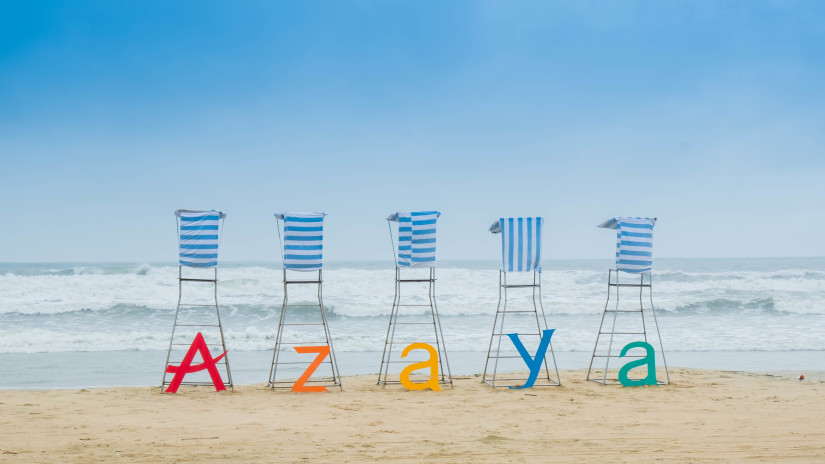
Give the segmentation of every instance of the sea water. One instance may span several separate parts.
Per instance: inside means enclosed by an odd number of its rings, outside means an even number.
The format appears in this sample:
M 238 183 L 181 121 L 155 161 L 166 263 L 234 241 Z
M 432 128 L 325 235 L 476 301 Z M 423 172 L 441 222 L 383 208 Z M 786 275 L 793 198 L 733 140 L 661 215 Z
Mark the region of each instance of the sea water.
M 178 297 L 178 266 L 164 263 L 48 264 L 0 263 L 0 388 L 43 388 L 115 385 L 154 385 L 160 382 Z M 752 370 L 825 369 L 825 258 L 762 258 L 758 259 L 658 259 L 653 274 L 653 301 L 665 348 L 671 365 Z M 325 264 L 323 298 L 342 375 L 377 373 L 394 295 L 394 270 L 391 262 L 342 262 Z M 231 354 L 236 383 L 266 382 L 284 291 L 280 263 L 221 263 L 217 290 L 226 345 Z M 453 373 L 472 374 L 483 369 L 499 295 L 499 262 L 443 261 L 438 264 L 435 296 Z M 587 367 L 605 306 L 609 261 L 601 260 L 546 261 L 541 275 L 543 304 L 550 328 L 554 328 L 553 345 L 561 368 Z M 213 296 L 211 287 L 184 291 L 185 300 L 206 303 Z M 407 303 L 426 303 L 426 288 L 409 290 Z M 316 293 L 297 291 L 289 296 L 292 303 L 311 303 Z M 295 340 L 318 337 L 295 331 L 289 334 Z M 304 308 L 294 307 L 296 317 L 311 317 Z M 628 293 L 623 302 L 638 301 L 638 293 Z M 528 298 L 514 298 L 510 304 L 529 304 Z

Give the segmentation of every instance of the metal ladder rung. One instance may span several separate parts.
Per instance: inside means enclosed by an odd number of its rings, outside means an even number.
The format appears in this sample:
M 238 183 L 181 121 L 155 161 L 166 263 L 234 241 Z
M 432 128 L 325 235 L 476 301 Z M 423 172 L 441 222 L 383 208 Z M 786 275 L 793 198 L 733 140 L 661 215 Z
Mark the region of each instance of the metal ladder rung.
M 598 335 L 644 335 L 647 333 L 643 332 L 599 332 Z
M 527 379 L 523 377 L 511 378 L 500 377 L 496 376 L 497 377 L 492 377 L 487 379 L 487 380 L 499 382 L 497 381 L 520 381 L 525 382 Z M 546 377 L 540 377 L 535 380 L 544 380 L 553 381 L 552 378 Z
M 411 340 L 409 341 L 399 341 L 387 342 L 386 345 L 409 345 L 415 343 L 419 343 L 419 341 L 415 340 Z
M 211 348 L 216 348 L 220 347 L 222 350 L 223 346 L 224 345 L 217 343 L 207 343 L 207 346 Z M 187 347 L 191 346 L 191 342 L 189 343 L 173 343 L 170 345 L 175 346 L 187 346 Z
M 331 385 L 338 386 L 342 383 L 341 382 L 332 377 L 326 376 L 325 377 L 311 378 L 306 380 L 304 384 L 323 384 L 329 386 Z M 273 386 L 279 385 L 292 386 L 296 381 L 298 377 L 287 377 L 282 379 L 268 382 L 268 385 Z
M 282 326 L 322 326 L 325 324 L 321 323 L 283 323 Z
M 610 283 L 607 285 L 614 287 L 627 287 L 644 288 L 648 288 L 652 286 L 649 284 L 628 284 L 614 283 Z
M 336 382 L 333 378 L 329 377 L 329 378 L 315 380 L 313 379 L 309 379 L 304 382 L 305 385 L 317 384 L 321 384 L 325 386 L 339 386 L 341 382 Z M 296 380 L 280 380 L 273 382 L 269 382 L 269 385 L 275 388 L 291 388 L 294 384 Z M 280 387 L 277 385 L 282 385 Z
M 379 383 L 391 385 L 400 385 L 402 381 L 398 380 L 389 380 L 389 379 L 385 381 L 380 381 Z M 451 382 L 441 375 L 438 381 L 439 383 L 450 384 Z
M 432 325 L 435 323 L 431 322 L 392 322 L 389 324 L 402 325 Z
M 521 336 L 523 335 L 528 336 L 540 336 L 543 334 L 533 333 L 520 333 L 519 331 L 518 335 Z M 501 333 L 495 333 L 497 334 L 493 334 L 493 336 L 505 336 L 509 334 Z
M 395 361 L 383 361 L 387 364 L 412 364 L 420 362 L 425 362 L 423 361 L 418 361 L 412 360 L 406 361 L 408 360 L 400 361 L 402 360 L 397 360 Z M 439 364 L 441 362 L 440 358 L 439 360 Z
M 176 362 L 169 362 L 168 366 L 174 366 L 179 367 L 181 364 L 180 360 Z M 213 364 L 217 365 L 224 365 L 227 363 L 224 361 L 221 361 Z
M 323 377 L 311 378 L 306 380 L 306 383 L 320 383 L 334 381 L 333 377 L 325 376 Z M 278 380 L 268 383 L 280 384 L 278 383 L 289 384 L 294 384 L 295 380 L 294 378 Z
M 327 345 L 328 341 L 323 341 L 319 342 L 292 342 L 290 343 L 282 342 L 278 343 L 281 345 L 296 346 L 306 345 L 307 346 L 312 346 Z
M 268 385 L 271 389 L 284 390 L 292 390 L 295 381 L 285 382 L 278 381 L 277 383 L 269 383 Z M 330 380 L 313 386 L 322 386 L 330 388 L 342 388 L 341 382 L 337 382 L 333 380 Z M 308 380 L 305 384 L 309 384 Z
M 214 383 L 208 382 L 194 382 L 184 381 L 179 385 L 184 386 L 195 386 L 212 387 Z M 224 381 L 223 384 L 226 387 L 231 387 L 231 386 L 228 382 Z M 172 382 L 167 382 L 162 386 L 164 387 L 168 386 Z
M 175 327 L 220 327 L 219 325 L 215 324 L 185 324 L 177 323 L 176 322 Z
M 287 362 L 281 361 L 279 360 L 277 364 L 280 365 L 307 365 L 311 363 L 311 361 L 293 362 Z M 331 360 L 326 360 L 321 364 L 326 363 L 331 363 Z

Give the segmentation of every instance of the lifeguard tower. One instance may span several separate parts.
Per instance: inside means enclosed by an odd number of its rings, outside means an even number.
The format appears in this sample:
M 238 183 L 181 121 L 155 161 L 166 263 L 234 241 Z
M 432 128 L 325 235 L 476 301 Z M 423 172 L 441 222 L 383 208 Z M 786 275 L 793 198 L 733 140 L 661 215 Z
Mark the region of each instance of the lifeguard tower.
M 651 344 L 656 354 L 656 365 L 663 365 L 664 379 L 660 380 L 656 373 L 657 384 L 664 385 L 670 382 L 667 365 L 653 299 L 652 269 L 653 265 L 652 248 L 653 230 L 657 219 L 644 217 L 614 217 L 602 223 L 597 227 L 617 230 L 617 239 L 615 269 L 608 270 L 607 298 L 586 379 L 605 385 L 619 385 L 618 370 L 628 361 L 645 357 L 629 352 L 624 356 L 620 356 L 622 348 L 631 342 L 640 341 Z M 649 305 L 645 307 L 644 301 L 648 299 Z
M 340 377 L 323 301 L 323 234 L 325 213 L 275 213 L 283 266 L 283 286 L 284 296 L 281 308 L 268 384 L 272 388 L 291 389 L 296 379 L 313 360 L 309 355 L 297 353 L 295 348 L 313 346 L 328 346 L 329 353 L 313 376 L 306 381 L 306 385 L 342 388 Z M 302 297 L 290 303 L 290 291 L 293 287 L 297 291 L 301 288 L 309 288 L 315 291 L 310 297 Z M 280 225 L 283 221 L 283 242 Z
M 378 384 L 384 386 L 388 384 L 399 384 L 399 380 L 390 379 L 391 365 L 408 365 L 415 361 L 412 354 L 409 358 L 401 359 L 400 354 L 404 346 L 419 342 L 429 342 L 434 344 L 438 354 L 439 384 L 453 386 L 435 295 L 436 237 L 436 223 L 441 213 L 437 211 L 424 211 L 422 212 L 399 212 L 389 215 L 387 219 L 395 262 L 395 293 L 379 371 Z M 397 223 L 398 233 L 397 248 L 393 235 L 393 223 Z M 402 289 L 413 289 L 410 294 L 404 293 L 402 299 Z
M 503 340 L 511 333 L 517 333 L 529 353 L 536 355 L 544 330 L 549 329 L 541 297 L 541 269 L 543 217 L 510 217 L 499 219 L 490 226 L 490 233 L 501 234 L 502 266 L 499 272 L 499 296 L 482 381 L 493 387 L 516 387 L 525 384 L 529 377 L 520 374 L 525 368 L 523 358 L 509 339 Z M 560 386 L 560 379 L 551 340 L 548 346 L 549 356 L 545 354 L 541 371 L 533 386 Z M 515 292 L 521 295 L 522 301 L 517 304 L 513 300 Z
M 208 211 L 179 209 L 175 213 L 178 232 L 179 253 L 178 296 L 174 322 L 162 381 L 161 392 L 169 385 L 172 377 L 167 372 L 169 366 L 179 366 L 197 333 L 202 333 L 207 346 L 214 355 L 227 352 L 223 333 L 217 296 L 218 278 L 218 252 L 222 227 L 226 214 L 215 210 Z M 215 364 L 225 388 L 234 389 L 229 364 L 228 353 Z M 214 382 L 202 372 L 188 375 L 191 380 L 183 380 L 180 385 L 209 386 Z M 183 299 L 185 286 L 187 290 L 187 299 Z

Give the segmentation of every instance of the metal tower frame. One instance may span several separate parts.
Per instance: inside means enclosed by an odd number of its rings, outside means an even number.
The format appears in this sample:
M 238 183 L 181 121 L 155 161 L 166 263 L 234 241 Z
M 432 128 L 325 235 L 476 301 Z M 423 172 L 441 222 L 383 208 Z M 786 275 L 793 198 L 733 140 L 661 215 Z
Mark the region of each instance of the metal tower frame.
M 540 341 L 544 329 L 548 329 L 546 316 L 541 299 L 541 274 L 534 269 L 532 283 L 523 284 L 507 284 L 507 272 L 499 270 L 499 297 L 484 370 L 482 381 L 492 387 L 505 387 L 514 386 L 514 382 L 525 382 L 528 377 L 497 377 L 499 359 L 517 358 L 522 359 L 520 355 L 501 355 L 501 347 L 502 339 L 507 335 L 504 330 L 505 314 L 526 314 L 533 313 L 535 316 L 537 333 L 520 333 L 519 336 L 536 336 Z M 508 310 L 508 292 L 512 289 L 524 289 L 532 292 L 532 309 L 522 310 Z M 544 375 L 538 378 L 534 386 L 557 386 L 561 384 L 551 340 L 549 349 L 556 376 L 554 380 L 551 375 L 546 354 L 543 360 Z M 492 371 L 487 373 L 491 358 L 493 362 Z M 494 341 L 496 345 L 495 355 L 491 355 Z M 539 310 L 542 314 L 539 320 Z M 501 384 L 496 382 L 506 382 Z M 542 321 L 544 325 L 542 329 Z
M 234 391 L 234 387 L 229 364 L 229 356 L 227 352 L 220 315 L 217 294 L 218 279 L 217 274 L 217 267 L 213 268 L 212 278 L 196 278 L 184 277 L 182 270 L 184 266 L 179 265 L 178 282 L 178 296 L 173 327 L 166 359 L 162 381 L 161 388 L 162 393 L 172 380 L 167 381 L 167 368 L 171 365 L 176 366 L 180 365 L 180 360 L 170 363 L 171 355 L 174 347 L 180 347 L 185 351 L 192 343 L 191 338 L 185 343 L 175 342 L 175 335 L 179 327 L 200 328 L 217 328 L 220 336 L 220 345 L 206 341 L 211 353 L 213 348 L 220 346 L 221 353 L 227 353 L 221 361 L 217 362 L 215 366 L 222 366 L 225 370 L 225 377 L 224 386 Z M 200 284 L 211 283 L 213 287 L 213 293 L 214 304 L 202 304 L 182 303 L 183 286 L 184 282 Z M 214 308 L 217 323 L 197 323 L 193 322 L 179 323 L 179 315 L 181 307 L 194 308 Z M 213 385 L 211 381 L 189 381 L 185 380 L 180 385 L 199 386 L 209 386 Z M 175 218 L 178 225 L 178 238 L 180 242 L 180 218 Z M 193 340 L 198 330 L 191 335 Z M 221 229 L 224 220 L 221 218 Z
M 314 346 L 325 345 L 329 347 L 329 354 L 322 364 L 329 364 L 331 371 L 331 376 L 307 379 L 306 384 L 329 387 L 337 387 L 342 390 L 342 385 L 323 302 L 323 269 L 317 269 L 317 277 L 311 280 L 303 279 L 288 279 L 288 270 L 284 263 L 283 274 L 283 283 L 284 295 L 276 335 L 276 339 L 268 382 L 268 386 L 273 389 L 291 389 L 295 379 L 278 379 L 278 367 L 290 365 L 307 365 L 312 361 L 283 361 L 280 356 L 283 349 L 301 346 Z M 292 342 L 284 341 L 284 327 L 290 326 L 322 326 L 324 333 L 324 341 L 312 342 Z M 318 304 L 289 304 L 289 285 L 317 285 Z M 303 308 L 318 308 L 320 315 L 320 322 L 286 322 L 286 314 L 289 309 Z M 278 236 L 283 258 L 283 245 L 281 241 L 281 234 L 280 227 L 278 224 Z M 307 271 L 292 271 L 305 273 Z
M 401 269 L 398 265 L 397 254 L 393 237 L 391 221 L 387 220 L 388 224 L 395 263 L 395 293 L 379 370 L 378 385 L 385 387 L 389 384 L 400 384 L 400 380 L 389 380 L 389 368 L 391 364 L 410 364 L 412 361 L 392 360 L 392 354 L 394 345 L 406 345 L 412 342 L 395 342 L 396 330 L 398 326 L 432 325 L 438 357 L 439 373 L 439 384 L 453 386 L 453 382 L 438 312 L 435 294 L 435 284 L 436 280 L 434 267 L 429 267 L 429 273 L 427 278 L 415 278 L 405 279 L 401 277 Z M 426 283 L 428 288 L 428 304 L 402 304 L 401 299 L 401 290 L 402 284 L 412 284 Z M 430 317 L 428 321 L 422 322 L 417 322 L 398 321 L 399 312 L 402 307 L 430 307 Z
M 611 359 L 629 360 L 642 358 L 642 356 L 628 354 L 623 357 L 618 356 L 622 347 L 614 347 L 614 336 L 619 335 L 642 335 L 644 342 L 648 343 L 648 332 L 647 328 L 650 324 L 645 315 L 646 309 L 648 309 L 652 317 L 659 345 L 656 351 L 660 352 L 667 380 L 659 381 L 657 372 L 657 384 L 664 385 L 671 383 L 657 318 L 653 302 L 652 275 L 649 271 L 640 274 L 638 283 L 632 282 L 628 283 L 620 282 L 620 271 L 616 269 L 609 269 L 608 277 L 607 297 L 587 375 L 587 380 L 592 381 L 605 385 L 620 385 L 618 375 L 608 378 Z M 628 314 L 638 313 L 640 317 L 641 332 L 616 331 L 616 325 L 619 313 Z M 620 309 L 619 304 L 620 288 L 639 289 L 639 309 Z M 609 336 L 607 352 L 598 353 L 599 345 L 603 335 Z M 594 362 L 598 358 L 604 358 L 604 368 L 599 376 L 599 372 L 602 368 L 597 365 L 594 370 Z M 615 306 L 610 310 L 611 288 L 615 288 Z M 647 288 L 650 306 L 648 308 L 644 308 L 644 292 Z M 606 316 L 609 312 L 613 314 L 609 327 L 605 327 Z M 645 275 L 647 275 L 647 283 L 645 283 Z

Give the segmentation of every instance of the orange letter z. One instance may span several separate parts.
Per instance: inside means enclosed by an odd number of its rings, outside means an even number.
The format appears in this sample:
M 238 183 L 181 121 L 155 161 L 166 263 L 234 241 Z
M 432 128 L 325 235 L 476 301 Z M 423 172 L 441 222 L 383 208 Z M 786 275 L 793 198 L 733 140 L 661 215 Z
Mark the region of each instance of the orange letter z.
M 308 353 L 318 353 L 318 355 L 292 387 L 292 391 L 297 392 L 324 392 L 328 391 L 326 387 L 322 385 L 316 386 L 305 386 L 305 383 L 323 361 L 330 354 L 330 347 L 328 346 L 310 346 L 294 347 L 295 351 L 301 354 Z

